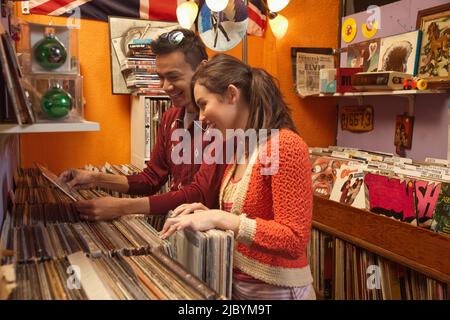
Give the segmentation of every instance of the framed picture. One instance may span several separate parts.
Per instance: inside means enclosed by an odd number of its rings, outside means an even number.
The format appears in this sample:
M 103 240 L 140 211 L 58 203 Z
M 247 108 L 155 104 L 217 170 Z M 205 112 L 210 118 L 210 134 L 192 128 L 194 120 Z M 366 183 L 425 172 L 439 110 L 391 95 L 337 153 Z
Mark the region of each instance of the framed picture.
M 316 95 L 320 93 L 320 69 L 331 69 L 335 67 L 335 57 L 331 54 L 324 54 L 308 53 L 316 50 L 304 50 L 308 52 L 305 52 L 300 48 L 295 51 L 295 71 L 294 75 L 295 83 L 295 92 L 302 98 L 313 95 Z M 317 48 L 318 52 L 325 51 L 328 49 L 321 49 Z
M 125 80 L 121 72 L 120 66 L 125 62 L 128 54 L 128 44 L 132 43 L 135 39 L 145 40 L 146 39 L 155 39 L 160 35 L 180 26 L 176 23 L 172 22 L 153 21 L 141 19 L 137 19 L 117 17 L 109 17 L 108 22 L 109 22 L 110 44 L 111 68 L 112 90 L 112 94 L 130 94 L 130 90 L 127 88 Z
M 420 49 L 418 76 L 424 79 L 428 82 L 430 88 L 450 88 L 450 10 L 450 3 L 423 10 L 418 12 L 417 21 L 417 29 L 422 31 L 422 43 Z
M 409 32 L 388 37 L 381 39 L 380 46 L 380 52 L 378 66 L 378 71 L 394 71 L 401 72 L 413 75 L 417 75 L 417 69 L 421 36 L 421 30 L 417 30 L 415 31 Z

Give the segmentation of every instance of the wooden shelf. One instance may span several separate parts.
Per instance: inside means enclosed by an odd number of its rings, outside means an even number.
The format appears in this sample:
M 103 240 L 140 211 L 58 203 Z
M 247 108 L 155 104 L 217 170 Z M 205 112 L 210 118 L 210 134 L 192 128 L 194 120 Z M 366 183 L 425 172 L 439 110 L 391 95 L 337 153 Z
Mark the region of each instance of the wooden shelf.
M 100 127 L 99 123 L 87 121 L 80 121 L 82 122 L 70 123 L 38 123 L 30 125 L 6 124 L 0 124 L 0 134 L 17 134 L 32 133 L 55 132 L 76 132 L 95 131 L 99 131 Z
M 395 262 L 410 268 L 437 280 L 450 284 L 450 237 L 394 220 L 368 211 L 355 208 L 329 200 L 314 195 L 313 227 Z
M 393 91 L 388 90 L 384 91 L 379 91 L 357 92 L 338 93 L 330 94 L 320 94 L 315 97 L 348 97 L 369 96 L 373 96 L 396 95 L 409 95 L 432 94 L 441 94 L 448 93 L 448 91 L 442 90 L 395 90 Z

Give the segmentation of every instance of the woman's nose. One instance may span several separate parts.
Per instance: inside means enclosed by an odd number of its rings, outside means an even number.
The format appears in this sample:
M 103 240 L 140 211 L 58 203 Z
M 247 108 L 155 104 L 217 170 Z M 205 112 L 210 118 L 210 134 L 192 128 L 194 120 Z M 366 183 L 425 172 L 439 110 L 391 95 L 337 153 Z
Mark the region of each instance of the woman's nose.
M 206 119 L 204 111 L 200 110 L 199 113 L 199 121 L 206 121 Z

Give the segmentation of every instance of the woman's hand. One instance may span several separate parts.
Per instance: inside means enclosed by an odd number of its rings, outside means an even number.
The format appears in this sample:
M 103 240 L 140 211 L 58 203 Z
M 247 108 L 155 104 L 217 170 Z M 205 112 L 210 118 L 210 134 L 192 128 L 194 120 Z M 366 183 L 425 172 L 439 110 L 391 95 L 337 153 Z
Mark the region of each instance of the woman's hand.
M 201 203 L 193 203 L 189 204 L 183 204 L 174 209 L 171 214 L 170 217 L 171 218 L 178 216 L 185 215 L 197 212 L 198 211 L 202 211 L 209 210 L 208 208 Z
M 196 231 L 206 231 L 212 229 L 232 230 L 236 235 L 239 228 L 240 221 L 239 216 L 220 210 L 206 210 L 202 211 L 197 211 L 196 213 L 183 215 L 176 217 L 167 219 L 162 230 L 161 229 L 160 235 L 162 239 L 166 239 L 175 232 L 187 228 Z
M 85 170 L 73 169 L 68 169 L 60 174 L 59 179 L 60 180 L 65 183 L 71 188 L 80 189 L 88 189 L 96 187 L 96 181 L 97 173 L 95 172 Z

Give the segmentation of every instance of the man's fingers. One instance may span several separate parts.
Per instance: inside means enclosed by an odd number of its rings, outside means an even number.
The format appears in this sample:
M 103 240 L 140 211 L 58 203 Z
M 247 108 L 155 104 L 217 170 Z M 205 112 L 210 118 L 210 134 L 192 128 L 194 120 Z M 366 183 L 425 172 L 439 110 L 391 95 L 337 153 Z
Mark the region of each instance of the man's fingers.
M 68 187 L 72 189 L 73 187 L 74 189 L 75 184 L 76 186 L 78 182 L 77 179 L 73 179 L 67 182 Z

